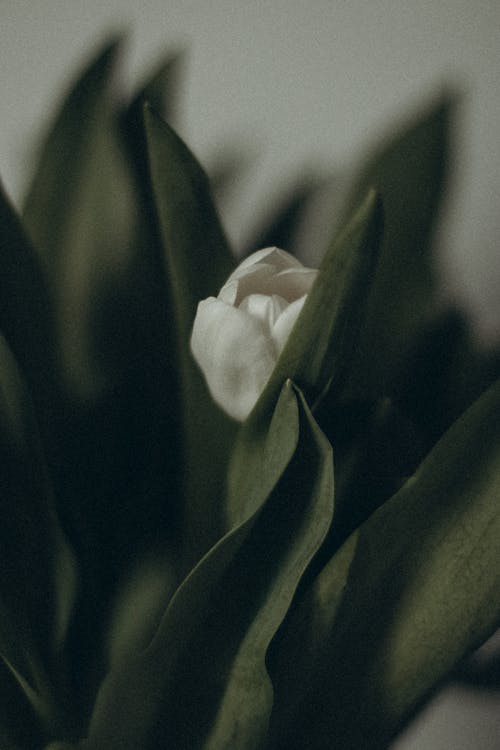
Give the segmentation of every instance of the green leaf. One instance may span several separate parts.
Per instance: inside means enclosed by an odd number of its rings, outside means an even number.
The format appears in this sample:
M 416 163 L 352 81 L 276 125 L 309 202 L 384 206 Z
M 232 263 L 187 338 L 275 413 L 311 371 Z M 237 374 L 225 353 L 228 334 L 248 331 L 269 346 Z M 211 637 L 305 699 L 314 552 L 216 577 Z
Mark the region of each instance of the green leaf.
M 268 646 L 287 611 L 303 572 L 324 538 L 332 516 L 333 484 L 331 447 L 317 427 L 300 392 L 297 397 L 291 383 L 285 383 L 267 432 L 262 435 L 263 466 L 255 462 L 249 469 L 253 479 L 241 491 L 258 492 L 247 505 L 250 515 L 213 547 L 179 588 L 148 648 L 129 661 L 128 668 L 111 672 L 98 697 L 87 740 L 81 746 L 87 750 L 103 746 L 111 748 L 196 747 L 212 750 L 261 748 L 272 704 L 272 690 L 265 664 Z M 297 445 L 292 459 L 287 447 L 278 461 L 277 453 L 290 443 Z
M 353 369 L 352 392 L 366 398 L 385 395 L 396 377 L 408 351 L 436 309 L 434 265 L 430 252 L 432 236 L 444 187 L 449 147 L 449 134 L 453 99 L 444 95 L 436 104 L 387 139 L 368 160 L 355 183 L 348 205 L 350 212 L 370 185 L 380 193 L 384 207 L 384 238 L 380 261 L 370 293 L 359 349 Z
M 52 431 L 52 422 L 57 390 L 56 357 L 53 312 L 46 281 L 40 263 L 25 234 L 18 218 L 0 187 L 0 328 L 22 369 L 34 398 L 43 434 L 47 437 Z
M 276 696 L 271 748 L 322 748 L 329 742 L 343 748 L 384 748 L 407 718 L 467 653 L 481 644 L 500 624 L 500 513 L 498 499 L 500 488 L 500 380 L 452 426 L 409 481 L 362 526 L 349 539 L 319 575 L 288 624 L 287 632 L 270 661 Z
M 279 400 L 269 425 L 269 420 L 248 418 L 239 431 L 232 455 L 228 474 L 226 506 L 225 510 L 226 528 L 230 529 L 237 526 L 254 513 L 270 493 L 296 450 L 298 438 L 298 429 L 288 413 L 279 407 Z M 287 380 L 282 388 L 282 399 L 291 387 L 291 381 Z M 286 428 L 287 421 L 291 426 Z
M 97 620 L 104 612 L 93 604 L 96 598 L 107 598 L 138 552 L 164 545 L 174 534 L 177 489 L 173 477 L 176 439 L 175 396 L 172 392 L 171 364 L 166 286 L 161 277 L 161 258 L 153 231 L 142 231 L 154 221 L 134 192 L 136 187 L 118 127 L 118 115 L 112 87 L 118 44 L 112 41 L 88 66 L 65 97 L 47 138 L 26 204 L 25 217 L 30 235 L 43 260 L 55 312 L 56 354 L 61 389 L 54 426 L 57 442 L 51 464 L 60 512 L 77 550 L 84 573 L 83 604 L 74 640 L 81 664 L 89 665 L 87 646 L 95 650 Z M 161 71 L 157 73 L 156 86 L 160 85 Z
M 157 666 L 151 671 L 148 650 L 137 656 L 133 654 L 128 662 L 120 661 L 104 683 L 96 702 L 90 729 L 91 742 L 99 740 L 117 731 L 117 727 L 122 727 L 123 741 L 130 732 L 129 742 L 141 744 L 148 733 L 153 729 L 154 722 L 161 719 L 160 711 L 166 695 L 175 688 L 175 677 L 169 675 L 168 664 L 182 647 L 186 637 L 177 638 L 176 646 L 171 655 L 166 649 L 177 628 L 180 633 L 192 633 L 201 628 L 206 612 L 225 573 L 250 530 L 255 515 L 281 477 L 297 446 L 299 426 L 297 406 L 292 387 L 289 381 L 284 387 L 273 414 L 260 436 L 255 450 L 263 460 L 263 471 L 258 462 L 249 469 L 254 481 L 249 481 L 247 491 L 253 492 L 248 514 L 242 518 L 239 526 L 219 543 L 198 565 L 179 589 L 165 616 L 170 623 L 174 612 L 178 624 L 168 625 L 173 635 L 167 630 L 165 655 L 154 660 Z M 159 680 L 164 682 L 161 691 L 157 684 Z
M 77 81 L 64 101 L 48 134 L 25 206 L 24 219 L 28 233 L 44 262 L 55 306 L 60 366 L 64 384 L 69 397 L 76 401 L 96 399 L 107 388 L 106 355 L 96 349 L 93 331 L 94 320 L 99 318 L 103 303 L 103 291 L 123 276 L 132 255 L 135 209 L 131 192 L 131 182 L 117 137 L 115 116 L 111 99 L 111 81 L 118 44 L 113 41 L 91 64 Z
M 366 197 L 334 240 L 321 265 L 318 276 L 309 294 L 302 311 L 251 418 L 258 421 L 260 412 L 266 412 L 274 401 L 284 380 L 289 377 L 300 386 L 311 404 L 319 400 L 329 388 L 340 399 L 344 379 L 355 347 L 357 334 L 365 309 L 365 303 L 377 260 L 382 227 L 382 211 L 380 202 L 372 190 Z
M 183 52 L 169 52 L 160 59 L 138 88 L 127 111 L 128 116 L 133 113 L 133 118 L 142 129 L 144 103 L 148 102 L 155 111 L 159 113 L 170 123 L 175 119 L 177 106 L 176 101 L 179 91 L 179 86 L 184 60 Z
M 0 740 L 2 744 L 1 746 L 7 750 L 21 750 L 21 747 L 12 740 L 10 733 L 4 730 L 0 726 Z
M 29 397 L 14 359 L 4 340 L 0 337 L 0 469 L 2 490 L 0 500 L 0 562 L 2 571 L 0 589 L 0 656 L 18 681 L 32 705 L 48 727 L 58 726 L 61 719 L 55 700 L 54 691 L 66 677 L 63 653 L 70 618 L 72 614 L 76 587 L 75 562 L 57 521 L 47 472 L 39 443 L 36 423 Z
M 165 256 L 165 271 L 171 294 L 173 322 L 176 338 L 176 352 L 171 366 L 180 372 L 181 429 L 183 452 L 182 462 L 185 505 L 183 517 L 185 555 L 189 564 L 195 560 L 220 536 L 223 486 L 226 464 L 235 431 L 234 425 L 212 401 L 202 377 L 192 358 L 189 348 L 190 336 L 198 302 L 208 296 L 217 294 L 235 264 L 228 247 L 210 196 L 207 179 L 201 168 L 182 141 L 150 108 L 146 107 L 144 113 L 151 177 Z
M 427 443 L 431 446 L 474 400 L 500 376 L 500 345 L 493 349 L 481 348 L 463 313 L 452 309 L 444 312 L 425 330 L 410 353 L 396 385 L 398 401 L 426 437 Z
M 127 660 L 130 655 L 147 647 L 157 629 L 162 616 L 178 585 L 176 561 L 169 556 L 158 552 L 150 552 L 142 555 L 125 577 L 113 603 L 112 614 L 106 631 L 107 651 L 107 662 L 112 670 L 121 661 Z M 129 616 L 132 611 L 134 616 Z
M 254 235 L 248 245 L 248 253 L 255 251 L 256 249 L 274 246 L 292 251 L 295 235 L 303 219 L 306 208 L 322 185 L 322 181 L 306 171 L 306 175 L 302 174 L 299 179 L 295 179 L 284 195 L 280 195 L 279 202 L 274 203 L 265 224 L 258 232 L 254 229 Z
M 180 70 L 182 69 L 183 57 L 181 53 L 169 53 L 162 58 L 136 91 L 131 102 L 119 115 L 119 125 L 136 179 L 139 195 L 145 202 L 142 213 L 141 233 L 150 234 L 156 230 L 156 221 L 148 221 L 151 217 L 153 204 L 149 177 L 146 138 L 144 128 L 144 118 L 143 114 L 144 104 L 147 102 L 171 124 L 175 121 L 176 106 L 179 89 Z
M 102 127 L 102 117 L 106 116 L 110 82 L 118 48 L 118 41 L 114 39 L 106 44 L 73 86 L 65 99 L 62 107 L 50 129 L 42 149 L 40 160 L 26 199 L 24 217 L 30 235 L 36 247 L 53 273 L 58 274 L 62 253 L 68 246 L 71 221 L 76 221 L 74 204 L 78 204 L 78 196 L 85 173 L 87 161 L 92 152 L 95 133 Z
M 22 748 L 41 747 L 43 742 L 42 731 L 30 704 L 12 673 L 0 659 L 0 747 L 10 750 L 21 750 Z

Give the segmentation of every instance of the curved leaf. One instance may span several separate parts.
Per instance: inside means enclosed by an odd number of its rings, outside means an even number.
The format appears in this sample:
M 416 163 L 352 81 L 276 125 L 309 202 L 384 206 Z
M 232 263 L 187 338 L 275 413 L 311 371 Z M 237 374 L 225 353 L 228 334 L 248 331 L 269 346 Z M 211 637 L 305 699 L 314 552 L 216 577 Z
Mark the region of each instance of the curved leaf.
M 225 514 L 226 526 L 228 530 L 239 525 L 254 514 L 272 490 L 276 482 L 288 464 L 297 447 L 298 435 L 297 426 L 287 411 L 280 407 L 279 400 L 270 420 L 249 418 L 243 425 L 238 434 L 229 466 Z M 281 400 L 291 387 L 291 381 L 287 380 L 282 388 Z
M 189 351 L 190 336 L 198 302 L 217 292 L 235 265 L 228 247 L 210 196 L 207 179 L 201 168 L 182 141 L 150 108 L 145 107 L 144 117 L 152 183 L 165 255 L 165 271 L 171 294 L 173 319 L 176 341 L 176 358 L 172 364 L 180 373 L 181 428 L 183 451 L 182 465 L 184 482 L 184 546 L 187 560 L 193 562 L 220 536 L 222 525 L 221 518 L 226 464 L 235 429 L 234 425 L 213 402 Z
M 246 255 L 257 249 L 274 246 L 292 251 L 294 238 L 308 206 L 323 183 L 318 177 L 314 177 L 306 172 L 306 175 L 294 180 L 284 195 L 280 196 L 279 202 L 272 204 L 272 210 L 263 227 L 255 230 L 251 240 L 247 245 Z
M 216 545 L 192 572 L 175 595 L 150 646 L 121 673 L 111 673 L 98 698 L 88 738 L 82 745 L 85 750 L 97 747 L 121 748 L 198 747 L 207 750 L 227 748 L 258 749 L 265 736 L 272 703 L 272 690 L 264 663 L 269 643 L 285 615 L 303 572 L 325 536 L 332 514 L 333 486 L 331 448 L 317 427 L 301 395 L 297 398 L 289 382 L 283 389 L 267 436 L 263 434 L 265 465 L 248 467 L 260 495 L 247 505 L 255 511 Z M 294 443 L 298 445 L 292 459 L 287 448 L 280 462 L 266 453 Z
M 432 236 L 445 183 L 450 137 L 449 133 L 453 102 L 452 97 L 445 95 L 435 104 L 412 121 L 403 125 L 370 156 L 357 179 L 348 202 L 348 214 L 371 185 L 380 194 L 384 207 L 384 235 L 380 260 L 370 292 L 351 383 L 351 391 L 362 398 L 373 398 L 387 394 L 398 374 L 408 352 L 435 311 L 435 281 L 433 263 L 430 253 Z
M 1 479 L 0 516 L 0 560 L 2 571 L 0 590 L 1 613 L 0 618 L 0 655 L 19 683 L 37 712 L 47 725 L 58 724 L 61 719 L 53 692 L 67 676 L 62 654 L 75 596 L 76 577 L 73 557 L 66 543 L 56 517 L 46 469 L 38 440 L 37 429 L 29 398 L 14 360 L 4 341 L 0 337 L 0 467 Z
M 77 663 L 89 666 L 88 647 L 95 651 L 96 635 L 103 613 L 93 602 L 108 597 L 137 554 L 171 543 L 175 531 L 178 488 L 173 477 L 177 443 L 176 399 L 172 382 L 169 325 L 166 286 L 161 276 L 161 257 L 151 215 L 135 193 L 133 175 L 118 128 L 118 116 L 112 83 L 119 43 L 112 41 L 93 60 L 68 93 L 50 130 L 26 204 L 25 219 L 30 235 L 43 260 L 55 312 L 56 358 L 61 389 L 52 426 L 56 433 L 56 447 L 50 458 L 60 513 L 79 555 L 84 580 L 80 616 L 74 636 Z M 158 97 L 166 72 L 159 70 L 151 84 Z M 79 673 L 76 681 L 83 685 L 86 680 Z
M 366 197 L 334 240 L 321 265 L 318 276 L 308 296 L 301 313 L 261 397 L 256 405 L 252 419 L 257 419 L 260 412 L 265 412 L 274 401 L 284 379 L 290 378 L 302 388 L 310 403 L 319 400 L 328 388 L 340 400 L 344 378 L 355 348 L 357 334 L 365 309 L 365 302 L 377 261 L 382 229 L 382 208 L 375 192 L 370 190 Z
M 24 219 L 31 239 L 52 272 L 57 274 L 61 253 L 66 249 L 70 240 L 67 235 L 72 232 L 69 224 L 75 221 L 73 204 L 78 203 L 78 195 L 95 134 L 101 127 L 103 117 L 107 111 L 107 104 L 110 81 L 118 49 L 118 41 L 114 39 L 105 44 L 70 91 L 54 123 L 51 127 L 41 153 L 40 160 L 25 202 Z
M 26 696 L 11 672 L 0 659 L 0 703 L 1 707 L 0 720 L 0 747 L 10 750 L 19 750 L 30 747 L 40 747 L 43 743 L 43 732 L 31 706 Z
M 23 371 L 34 397 L 44 437 L 51 432 L 57 392 L 56 356 L 56 346 L 52 305 L 41 265 L 33 250 L 13 209 L 0 187 L 0 328 Z
M 449 430 L 402 489 L 351 536 L 318 577 L 289 623 L 286 634 L 273 657 L 271 671 L 277 694 L 270 748 L 324 748 L 326 741 L 344 749 L 364 747 L 383 748 L 418 705 L 470 650 L 480 645 L 500 623 L 500 507 L 498 501 L 500 481 L 500 381 L 484 394 Z

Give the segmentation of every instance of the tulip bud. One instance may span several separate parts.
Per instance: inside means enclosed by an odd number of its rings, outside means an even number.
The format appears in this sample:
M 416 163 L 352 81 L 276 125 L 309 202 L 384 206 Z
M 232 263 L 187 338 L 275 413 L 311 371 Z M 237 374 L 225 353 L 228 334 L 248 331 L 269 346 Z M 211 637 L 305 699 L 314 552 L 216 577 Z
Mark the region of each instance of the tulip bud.
M 243 261 L 230 276 L 216 297 L 210 297 L 200 302 L 197 309 L 191 340 L 191 351 L 205 378 L 211 394 L 218 405 L 233 418 L 239 421 L 246 419 L 266 385 L 302 308 L 308 293 L 317 275 L 317 270 L 306 268 L 293 255 L 274 247 L 258 250 Z

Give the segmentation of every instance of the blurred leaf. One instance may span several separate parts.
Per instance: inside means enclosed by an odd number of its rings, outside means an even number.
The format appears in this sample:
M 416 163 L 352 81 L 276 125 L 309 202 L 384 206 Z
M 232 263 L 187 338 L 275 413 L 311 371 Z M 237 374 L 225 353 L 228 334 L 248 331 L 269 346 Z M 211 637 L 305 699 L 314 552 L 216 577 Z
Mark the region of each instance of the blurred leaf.
M 79 617 L 72 633 L 75 680 L 82 689 L 92 695 L 92 680 L 97 680 L 105 658 L 96 647 L 108 608 L 95 606 L 96 601 L 109 601 L 138 554 L 172 544 L 177 522 L 178 490 L 173 469 L 177 461 L 177 405 L 172 370 L 170 322 L 166 285 L 162 276 L 162 260 L 149 205 L 136 191 L 138 186 L 118 128 L 118 115 L 112 84 L 118 44 L 113 41 L 90 63 L 65 98 L 49 132 L 26 205 L 26 223 L 46 267 L 55 309 L 58 362 L 63 389 L 55 426 L 57 444 L 52 465 L 59 510 L 78 553 L 83 573 Z M 166 73 L 165 64 L 148 86 L 158 98 Z
M 278 361 L 271 377 L 250 418 L 258 421 L 260 413 L 265 412 L 274 401 L 284 380 L 289 377 L 300 386 L 311 404 L 317 402 L 328 389 L 340 400 L 346 372 L 356 346 L 357 334 L 365 309 L 365 302 L 378 257 L 378 253 L 382 232 L 382 207 L 375 193 L 371 190 L 333 242 L 320 267 L 318 276 L 309 294 L 295 326 Z
M 107 116 L 108 91 L 118 49 L 118 42 L 114 39 L 105 45 L 69 92 L 57 117 L 50 129 L 41 153 L 41 157 L 26 200 L 24 218 L 31 238 L 53 274 L 60 275 L 61 252 L 68 249 L 70 223 L 76 221 L 74 204 L 78 205 L 78 196 L 85 173 L 89 151 L 92 147 L 92 139 L 102 126 L 102 118 Z
M 210 196 L 207 179 L 201 168 L 182 141 L 150 108 L 146 107 L 144 115 L 151 174 L 165 256 L 165 270 L 171 294 L 173 313 L 172 327 L 176 333 L 176 357 L 170 365 L 180 372 L 181 392 L 179 396 L 183 410 L 181 418 L 183 454 L 182 467 L 184 477 L 184 541 L 188 563 L 197 559 L 220 536 L 223 486 L 227 459 L 234 435 L 234 425 L 213 402 L 189 351 L 190 336 L 198 301 L 217 293 L 235 264 L 228 247 Z
M 335 445 L 336 505 L 336 518 L 328 539 L 315 562 L 316 573 L 320 570 L 350 534 L 380 506 L 393 495 L 414 472 L 427 452 L 425 444 L 419 431 L 405 413 L 386 397 L 374 403 L 347 403 L 331 411 L 325 421 L 322 407 L 315 416 L 331 443 Z
M 0 737 L 1 747 L 7 750 L 21 750 L 21 747 L 12 740 L 10 733 L 0 727 Z
M 100 742 L 109 734 L 108 743 L 114 732 L 122 732 L 125 737 L 130 730 L 129 743 L 144 743 L 144 737 L 153 730 L 154 721 L 161 721 L 162 707 L 169 690 L 175 690 L 175 679 L 168 666 L 177 652 L 184 656 L 186 638 L 192 638 L 202 626 L 214 595 L 233 559 L 247 536 L 254 521 L 253 517 L 263 504 L 280 479 L 297 446 L 299 425 L 297 406 L 292 387 L 289 381 L 284 387 L 273 414 L 259 437 L 259 445 L 255 444 L 255 450 L 263 459 L 263 471 L 257 463 L 249 470 L 257 481 L 248 483 L 248 492 L 254 492 L 249 513 L 241 519 L 242 523 L 229 535 L 219 542 L 198 565 L 179 589 L 165 616 L 174 611 L 179 624 L 177 628 L 182 637 L 175 639 L 175 648 L 170 654 L 165 646 L 165 655 L 159 658 L 157 653 L 150 656 L 147 649 L 140 654 L 130 654 L 128 662 L 121 660 L 111 672 L 102 687 L 94 709 L 90 732 L 92 742 Z M 162 628 L 168 632 L 165 642 L 168 647 L 171 636 L 166 625 L 158 629 L 157 640 L 161 646 L 160 632 Z M 161 691 L 157 681 L 164 682 Z M 175 620 L 169 629 L 176 629 Z M 151 670 L 150 661 L 156 666 Z
M 308 175 L 299 179 L 287 192 L 273 208 L 272 214 L 267 220 L 264 226 L 255 235 L 249 243 L 245 255 L 257 249 L 274 246 L 290 251 L 293 245 L 293 241 L 304 215 L 305 210 L 315 193 L 321 185 L 321 180 Z
M 149 180 L 146 137 L 145 139 L 143 109 L 146 102 L 150 104 L 153 109 L 159 113 L 171 124 L 175 123 L 180 74 L 183 63 L 183 55 L 179 53 L 168 53 L 159 62 L 139 87 L 129 105 L 120 114 L 119 123 L 137 180 L 140 192 L 149 194 L 150 185 Z
M 380 261 L 370 293 L 359 349 L 353 369 L 351 390 L 358 396 L 368 398 L 387 395 L 408 351 L 435 310 L 433 263 L 430 254 L 430 245 L 444 185 L 449 147 L 449 133 L 453 102 L 452 97 L 444 96 L 437 104 L 389 137 L 367 162 L 356 182 L 348 202 L 349 212 L 370 185 L 380 193 L 384 207 L 384 238 Z
M 0 187 L 0 328 L 22 369 L 33 396 L 44 437 L 52 431 L 51 423 L 56 400 L 57 382 L 53 311 L 41 265 L 25 235 L 19 220 Z
M 500 693 L 500 650 L 499 646 L 500 638 L 500 630 L 496 630 L 498 631 L 480 648 L 467 659 L 462 662 L 454 672 L 452 676 L 453 680 L 461 682 L 469 686 L 491 692 Z
M 154 635 L 164 612 L 177 587 L 176 565 L 168 556 L 150 552 L 142 556 L 126 577 L 113 602 L 112 614 L 106 635 L 109 668 L 113 669 L 119 662 L 128 659 L 130 655 L 145 649 Z M 129 616 L 132 611 L 134 616 Z
M 64 101 L 49 132 L 26 203 L 24 220 L 28 233 L 44 261 L 55 306 L 58 341 L 58 354 L 65 387 L 72 401 L 96 399 L 106 388 L 106 363 L 96 350 L 92 332 L 92 324 L 102 302 L 101 289 L 123 275 L 130 258 L 135 213 L 131 191 L 131 182 L 115 132 L 115 121 L 111 98 L 111 81 L 117 49 L 116 41 L 107 47 L 79 78 Z
M 31 705 L 12 673 L 0 658 L 0 704 L 1 708 L 0 719 L 0 748 L 7 750 L 20 750 L 24 748 L 41 747 L 43 740 L 43 733 Z
M 301 395 L 296 398 L 292 384 L 286 383 L 267 433 L 262 434 L 263 467 L 256 463 L 248 469 L 253 478 L 242 491 L 258 492 L 246 506 L 251 514 L 212 548 L 177 591 L 150 646 L 129 663 L 128 669 L 111 672 L 98 698 L 87 741 L 81 745 L 86 750 L 99 747 L 116 748 L 197 747 L 209 750 L 261 748 L 272 704 L 272 691 L 265 665 L 267 649 L 288 608 L 302 574 L 324 537 L 332 516 L 333 485 L 331 448 L 317 427 Z M 287 468 L 277 458 L 281 446 L 287 446 L 299 430 L 297 449 Z M 289 454 L 288 447 L 281 457 L 286 460 Z
M 1 610 L 0 637 L 0 655 L 20 684 L 33 706 L 48 727 L 61 721 L 53 692 L 66 677 L 62 653 L 75 598 L 76 580 L 75 563 L 57 522 L 47 472 L 39 444 L 36 425 L 29 398 L 13 357 L 4 341 L 0 337 L 0 410 L 1 492 L 0 557 L 2 573 L 0 591 Z
M 481 351 L 475 342 L 471 331 L 463 314 L 453 308 L 440 315 L 417 339 L 395 384 L 395 392 L 399 403 L 425 436 L 429 449 L 444 432 L 475 399 L 500 376 L 500 349 Z
M 176 119 L 177 100 L 180 89 L 180 81 L 184 63 L 184 54 L 180 52 L 169 52 L 158 61 L 139 87 L 129 107 L 129 111 L 135 111 L 137 115 L 137 122 L 142 124 L 143 116 L 143 106 L 145 102 L 149 103 L 153 109 L 163 116 L 170 124 Z
M 480 645 L 500 623 L 500 517 L 498 495 L 500 488 L 500 380 L 454 424 L 403 488 L 351 536 L 318 577 L 287 624 L 286 633 L 269 663 L 276 697 L 271 748 L 323 748 L 329 738 L 343 748 L 383 748 L 420 703 L 468 652 Z
M 224 144 L 217 148 L 207 168 L 207 172 L 209 176 L 212 193 L 215 197 L 217 205 L 224 204 L 225 200 L 230 200 L 238 189 L 238 185 L 242 177 L 250 168 L 256 157 L 254 149 L 248 143 L 238 143 L 231 145 Z

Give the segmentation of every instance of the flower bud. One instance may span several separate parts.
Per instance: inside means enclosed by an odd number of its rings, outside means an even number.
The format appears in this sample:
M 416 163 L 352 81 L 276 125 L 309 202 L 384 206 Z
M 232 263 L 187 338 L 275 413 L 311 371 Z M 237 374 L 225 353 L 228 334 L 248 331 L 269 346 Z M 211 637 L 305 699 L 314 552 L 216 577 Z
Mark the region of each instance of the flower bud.
M 195 359 L 203 373 L 212 396 L 218 405 L 233 418 L 239 421 L 246 419 L 266 385 L 295 323 L 317 274 L 316 270 L 304 267 L 298 260 L 285 251 L 272 247 L 257 251 L 244 260 L 230 276 L 216 297 L 210 297 L 200 302 L 197 309 L 191 340 L 191 349 Z

